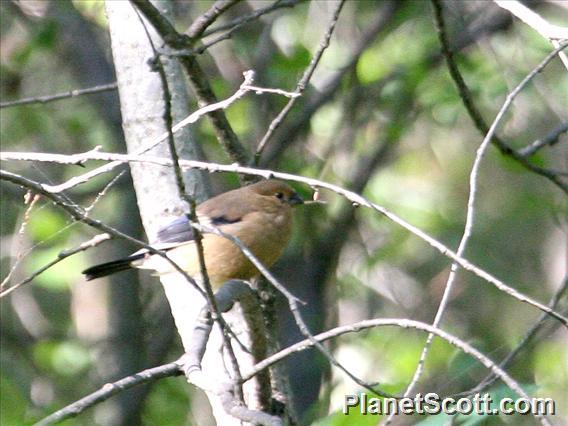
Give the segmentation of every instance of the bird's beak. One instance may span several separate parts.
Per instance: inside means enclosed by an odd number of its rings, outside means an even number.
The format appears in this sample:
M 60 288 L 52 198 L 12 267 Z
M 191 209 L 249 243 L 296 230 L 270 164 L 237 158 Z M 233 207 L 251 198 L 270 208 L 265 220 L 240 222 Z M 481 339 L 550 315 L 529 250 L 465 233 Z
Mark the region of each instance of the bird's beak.
M 297 194 L 293 194 L 289 199 L 289 204 L 293 206 L 296 205 L 304 204 L 304 200 Z

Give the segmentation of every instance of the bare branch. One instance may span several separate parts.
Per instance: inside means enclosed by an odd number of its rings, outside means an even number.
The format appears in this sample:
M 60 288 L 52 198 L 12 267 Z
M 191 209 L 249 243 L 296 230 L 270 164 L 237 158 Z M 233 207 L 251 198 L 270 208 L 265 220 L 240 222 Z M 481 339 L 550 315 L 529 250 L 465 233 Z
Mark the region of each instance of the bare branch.
M 551 24 L 531 9 L 516 0 L 509 0 L 505 1 L 501 0 L 493 0 L 500 7 L 510 12 L 525 23 L 535 30 L 544 37 L 550 40 L 559 40 L 568 39 L 568 28 Z
M 164 41 L 166 43 L 173 48 L 182 49 L 191 46 L 191 41 L 189 37 L 183 34 L 178 33 L 174 27 L 165 16 L 161 14 L 159 10 L 148 0 L 130 0 L 151 24 L 156 30 Z
M 568 131 L 568 122 L 564 122 L 559 125 L 541 139 L 537 139 L 527 146 L 517 151 L 520 155 L 524 157 L 529 157 L 533 155 L 541 149 L 546 146 L 552 146 L 559 142 L 560 136 Z
M 76 416 L 92 406 L 104 401 L 117 394 L 137 385 L 152 382 L 162 378 L 185 374 L 189 382 L 203 390 L 211 391 L 221 396 L 225 410 L 230 414 L 244 421 L 248 421 L 257 424 L 282 425 L 281 420 L 277 417 L 261 412 L 248 409 L 235 399 L 233 390 L 235 385 L 240 386 L 244 381 L 238 377 L 234 383 L 221 383 L 213 382 L 200 372 L 200 365 L 207 343 L 212 324 L 210 311 L 206 306 L 196 320 L 192 335 L 192 345 L 184 355 L 174 362 L 153 368 L 147 369 L 112 383 L 107 383 L 99 390 L 57 411 L 36 424 L 41 426 L 53 424 Z M 229 310 L 234 302 L 239 301 L 253 290 L 242 282 L 228 282 L 216 293 L 215 298 L 223 311 Z
M 21 245 L 22 240 L 25 234 L 25 231 L 29 222 L 30 217 L 31 213 L 37 202 L 41 198 L 37 194 L 33 195 L 32 191 L 28 191 L 24 197 L 24 204 L 27 204 L 29 206 L 24 210 L 22 221 L 16 234 L 17 236 L 17 241 L 15 244 Z M 0 294 L 4 289 L 7 284 L 10 280 L 13 274 L 17 268 L 22 258 L 24 258 L 25 254 L 21 252 L 18 247 L 17 251 L 16 260 L 11 266 L 10 270 L 6 276 L 5 276 L 0 285 Z
M 108 383 L 104 385 L 97 391 L 59 410 L 47 417 L 36 423 L 35 426 L 44 426 L 54 424 L 76 416 L 92 406 L 104 401 L 117 394 L 137 385 L 152 382 L 161 378 L 183 375 L 183 373 L 178 363 L 173 362 L 156 367 L 148 369 L 142 371 L 112 383 Z
M 67 92 L 52 95 L 32 97 L 12 101 L 0 102 L 0 109 L 36 103 L 43 104 L 64 99 L 90 94 L 98 93 L 115 90 L 117 89 L 117 82 L 106 84 L 84 89 L 77 89 Z
M 251 410 L 244 406 L 240 390 L 243 382 L 240 374 L 229 383 L 218 384 L 218 380 L 202 372 L 201 364 L 206 348 L 213 323 L 210 306 L 206 305 L 200 312 L 196 320 L 191 336 L 190 345 L 186 347 L 186 353 L 177 361 L 187 378 L 188 382 L 204 390 L 218 395 L 222 401 L 223 409 L 229 414 L 241 420 L 261 424 L 282 424 L 281 420 L 277 417 L 271 416 L 261 411 Z M 229 280 L 215 294 L 214 298 L 221 311 L 226 312 L 231 309 L 235 302 L 239 302 L 242 308 L 247 310 L 247 315 L 252 315 L 251 320 L 262 323 L 263 319 L 258 308 L 255 291 L 251 289 L 248 283 L 240 280 Z M 266 373 L 258 376 L 266 407 L 271 398 L 270 379 Z M 251 351 L 245 350 L 249 353 L 254 352 L 254 357 L 255 362 L 261 360 L 267 355 L 263 350 L 260 358 L 255 356 L 259 354 L 256 348 L 259 344 L 251 339 L 254 343 Z M 264 333 L 256 333 L 255 338 L 265 339 Z M 256 311 L 254 314 L 249 308 Z
M 478 361 L 504 382 L 509 387 L 521 397 L 531 399 L 518 383 L 490 359 L 472 346 L 455 336 L 442 330 L 425 323 L 406 319 L 371 319 L 348 325 L 334 328 L 313 337 L 316 342 L 323 342 L 350 333 L 355 333 L 377 327 L 393 326 L 408 329 L 415 329 L 432 333 L 458 348 Z M 177 361 L 140 372 L 110 384 L 105 385 L 98 391 L 60 410 L 39 422 L 38 426 L 49 425 L 75 416 L 95 404 L 105 400 L 117 393 L 136 385 L 156 380 L 160 378 L 181 375 L 187 360 L 185 354 Z M 249 380 L 260 372 L 281 361 L 294 353 L 302 351 L 314 346 L 314 341 L 306 339 L 284 349 L 256 364 L 250 371 L 243 375 L 243 382 Z M 543 424 L 549 424 L 545 418 L 537 415 Z
M 286 8 L 293 7 L 301 1 L 299 0 L 277 0 L 270 6 L 264 8 L 260 8 L 248 15 L 237 18 L 225 24 L 222 24 L 203 32 L 202 36 L 204 37 L 217 32 L 228 30 L 232 32 L 236 29 L 245 24 L 255 20 L 264 15 L 272 12 L 281 8 Z
M 507 10 L 535 30 L 545 38 L 551 41 L 552 45 L 556 48 L 560 47 L 560 41 L 564 40 L 568 40 L 568 28 L 551 24 L 535 12 L 517 0 L 493 0 L 500 7 Z M 563 52 L 559 52 L 559 56 L 565 67 L 568 69 L 568 58 Z
M 540 317 L 526 333 L 525 335 L 517 345 L 499 364 L 500 369 L 505 369 L 513 362 L 516 357 L 522 350 L 535 336 L 542 328 L 546 321 L 549 317 L 543 313 Z M 492 373 L 487 376 L 475 387 L 467 391 L 455 395 L 453 396 L 459 398 L 459 397 L 472 395 L 476 393 L 481 393 L 495 382 L 499 378 Z M 549 305 L 551 309 L 556 309 L 557 306 L 560 300 L 568 290 L 568 278 L 566 278 L 560 288 L 551 299 Z
M 204 106 L 191 114 L 171 128 L 174 134 L 188 125 L 197 122 L 200 118 L 209 113 L 221 109 L 226 109 L 236 101 L 252 90 L 245 87 L 252 85 L 254 81 L 254 72 L 250 70 L 243 72 L 244 80 L 239 89 L 231 96 L 227 99 Z M 72 178 L 65 182 L 59 185 L 43 185 L 44 189 L 53 193 L 60 193 L 73 187 L 87 182 L 91 179 L 99 175 L 110 171 L 124 162 L 118 161 L 112 162 L 83 174 Z M 147 143 L 139 150 L 133 153 L 136 155 L 145 153 L 168 138 L 168 132 L 165 132 L 157 138 Z M 257 94 L 267 90 L 271 93 L 274 89 L 267 89 L 254 86 L 254 90 Z M 101 147 L 97 147 L 92 151 L 95 152 Z M 80 160 L 75 164 L 81 164 Z
M 194 21 L 185 33 L 192 41 L 194 41 L 202 36 L 209 26 L 216 21 L 219 16 L 241 0 L 217 0 L 209 9 Z
M 7 296 L 21 286 L 34 280 L 38 276 L 63 260 L 68 257 L 96 246 L 105 241 L 110 239 L 112 237 L 107 233 L 97 235 L 91 239 L 82 243 L 78 246 L 74 248 L 61 251 L 56 258 L 33 273 L 30 276 L 14 285 L 11 286 L 4 290 L 0 291 L 0 298 Z

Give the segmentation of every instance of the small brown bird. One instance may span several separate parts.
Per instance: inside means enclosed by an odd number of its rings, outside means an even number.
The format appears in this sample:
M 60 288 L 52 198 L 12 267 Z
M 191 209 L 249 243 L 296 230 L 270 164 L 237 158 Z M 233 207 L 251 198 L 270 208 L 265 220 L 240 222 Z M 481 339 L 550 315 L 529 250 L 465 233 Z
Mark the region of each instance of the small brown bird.
M 304 203 L 296 192 L 284 182 L 271 179 L 221 194 L 210 199 L 197 206 L 196 212 L 200 223 L 204 225 L 213 225 L 223 232 L 237 237 L 267 268 L 275 263 L 283 252 L 289 241 L 292 229 L 292 206 Z M 230 279 L 239 279 L 248 280 L 259 275 L 259 271 L 233 242 L 221 236 L 205 233 L 202 240 L 205 262 L 211 284 L 215 290 Z M 186 215 L 174 220 L 158 232 L 157 240 L 152 246 L 157 249 L 165 251 L 169 258 L 176 263 L 192 277 L 200 278 L 200 270 L 198 254 L 195 246 L 193 230 Z M 133 268 L 154 270 L 158 275 L 176 272 L 170 262 L 158 255 L 152 255 L 145 248 L 126 258 L 93 266 L 82 272 L 90 280 Z

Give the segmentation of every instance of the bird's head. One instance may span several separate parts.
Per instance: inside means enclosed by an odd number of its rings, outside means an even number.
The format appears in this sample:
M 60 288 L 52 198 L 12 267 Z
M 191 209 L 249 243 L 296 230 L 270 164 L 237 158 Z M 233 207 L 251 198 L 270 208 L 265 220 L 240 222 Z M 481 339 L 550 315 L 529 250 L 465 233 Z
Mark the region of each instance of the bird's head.
M 282 204 L 287 204 L 292 206 L 304 203 L 303 199 L 296 193 L 294 189 L 284 182 L 279 180 L 271 179 L 270 180 L 262 181 L 249 186 L 248 189 L 259 195 L 279 200 Z

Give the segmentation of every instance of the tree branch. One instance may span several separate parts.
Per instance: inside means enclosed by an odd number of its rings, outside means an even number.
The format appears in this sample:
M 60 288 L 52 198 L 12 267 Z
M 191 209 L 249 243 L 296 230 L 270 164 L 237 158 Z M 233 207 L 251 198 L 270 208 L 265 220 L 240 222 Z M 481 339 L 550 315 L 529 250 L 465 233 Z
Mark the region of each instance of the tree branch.
M 513 350 L 499 363 L 499 367 L 504 370 L 514 361 L 516 357 L 536 335 L 542 328 L 546 321 L 549 317 L 543 313 L 540 317 L 526 333 L 525 335 Z M 475 387 L 467 391 L 454 395 L 454 397 L 458 398 L 463 396 L 467 396 L 482 392 L 494 383 L 499 378 L 492 373 L 487 376 Z M 552 309 L 556 309 L 559 302 L 564 295 L 568 290 L 568 278 L 566 278 L 560 288 L 551 299 L 548 306 Z
M 67 92 L 51 95 L 32 97 L 12 101 L 0 102 L 0 109 L 36 103 L 43 104 L 64 99 L 90 94 L 98 93 L 115 90 L 117 89 L 117 82 L 106 84 L 83 89 L 77 89 Z
M 217 0 L 208 10 L 197 18 L 186 31 L 185 33 L 190 39 L 193 42 L 200 38 L 210 25 L 216 21 L 219 16 L 241 0 Z
M 552 146 L 559 142 L 560 136 L 568 131 L 568 122 L 564 122 L 559 125 L 550 132 L 544 137 L 536 140 L 527 146 L 517 151 L 520 155 L 524 157 L 529 157 L 535 154 L 541 149 L 546 146 Z
M 272 12 L 281 8 L 290 8 L 305 0 L 276 0 L 272 5 L 264 8 L 260 8 L 248 15 L 237 18 L 225 24 L 222 24 L 210 29 L 205 30 L 202 35 L 204 37 L 219 32 L 227 30 L 232 31 L 240 27 L 245 24 L 255 20 L 264 15 Z
M 516 0 L 493 0 L 500 7 L 508 11 L 528 25 L 552 43 L 553 47 L 558 48 L 561 40 L 568 40 L 568 28 L 551 24 L 531 9 Z M 568 58 L 563 52 L 559 52 L 559 56 L 565 67 L 568 69 Z
M 148 0 L 130 0 L 151 24 L 159 34 L 166 44 L 176 49 L 183 49 L 191 46 L 191 39 L 187 36 L 178 32 L 165 16 L 161 14 L 159 10 Z
M 124 378 L 113 383 L 108 383 L 103 386 L 97 391 L 59 410 L 45 418 L 35 424 L 35 426 L 44 426 L 54 424 L 76 416 L 92 406 L 104 401 L 116 394 L 138 385 L 151 382 L 162 378 L 182 375 L 183 373 L 178 363 L 174 362 L 144 370 L 133 375 Z
M 406 319 L 371 319 L 348 325 L 334 328 L 314 336 L 313 340 L 307 339 L 292 345 L 278 352 L 258 363 L 249 371 L 243 375 L 243 382 L 251 379 L 262 371 L 283 360 L 292 354 L 311 348 L 315 345 L 315 341 L 320 343 L 350 333 L 357 333 L 371 328 L 393 326 L 408 329 L 415 329 L 434 334 L 471 356 L 487 368 L 510 388 L 521 397 L 530 399 L 529 395 L 522 389 L 521 385 L 511 377 L 499 366 L 481 352 L 459 338 L 442 330 L 425 323 Z M 181 375 L 188 358 L 184 355 L 177 361 L 147 370 L 141 372 L 104 386 L 98 391 L 60 410 L 35 425 L 42 426 L 54 423 L 75 416 L 91 406 L 106 399 L 119 392 L 135 385 L 156 380 L 160 378 Z M 537 415 L 542 424 L 550 424 L 542 415 Z
M 237 91 L 227 99 L 204 106 L 192 113 L 171 128 L 174 134 L 181 130 L 187 126 L 196 122 L 202 117 L 211 112 L 221 109 L 225 109 L 251 91 L 253 91 L 257 94 L 262 93 L 275 93 L 276 90 L 280 93 L 279 89 L 262 88 L 255 86 L 251 86 L 254 81 L 254 72 L 251 70 L 243 72 L 244 78 L 243 82 Z M 79 176 L 76 176 L 59 185 L 50 185 L 44 184 L 43 188 L 48 191 L 54 193 L 59 193 L 86 182 L 99 175 L 110 171 L 124 163 L 121 161 L 112 162 L 83 174 Z M 140 149 L 132 154 L 143 154 L 166 140 L 169 133 L 166 131 L 156 138 L 143 145 Z M 293 96 L 293 93 L 281 91 L 286 96 Z M 97 147 L 91 152 L 95 152 L 101 147 Z M 78 161 L 76 164 L 80 165 L 82 161 Z

